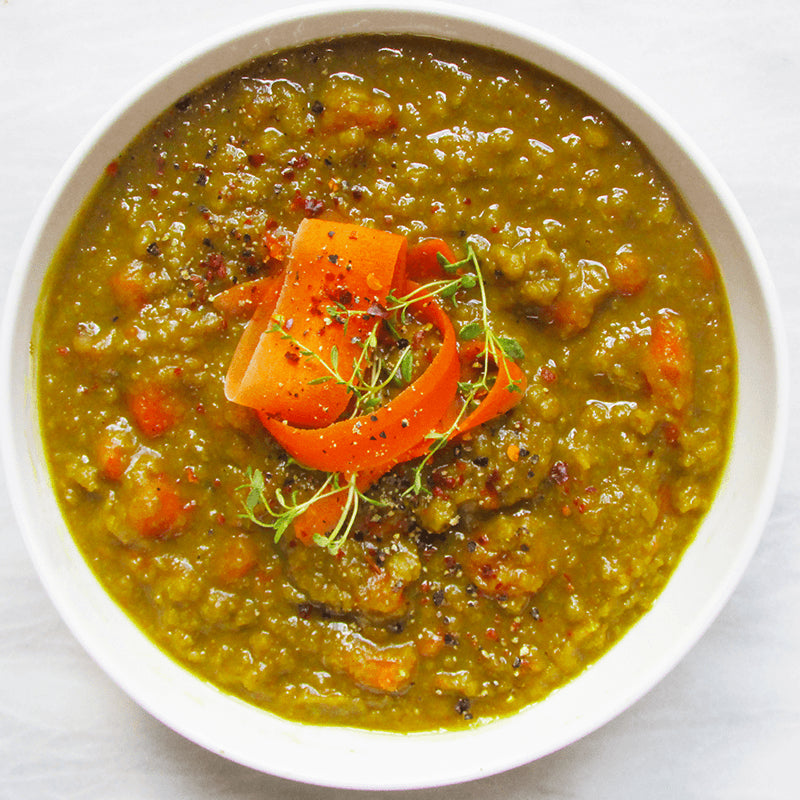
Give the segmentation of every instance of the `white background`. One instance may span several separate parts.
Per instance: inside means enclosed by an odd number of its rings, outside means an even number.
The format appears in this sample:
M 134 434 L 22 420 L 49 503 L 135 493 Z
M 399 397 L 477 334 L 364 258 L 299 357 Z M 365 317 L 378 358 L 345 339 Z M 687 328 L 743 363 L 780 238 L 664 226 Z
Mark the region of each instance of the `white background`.
M 759 549 L 736 592 L 709 631 L 669 676 L 635 706 L 597 732 L 561 752 L 505 774 L 461 786 L 393 795 L 399 799 L 472 800 L 476 798 L 704 798 L 800 798 L 800 551 L 798 546 L 800 473 L 798 413 L 791 418 L 787 456 L 776 504 Z M 463 6 L 483 7 L 538 27 L 581 48 L 634 82 L 677 120 L 721 172 L 754 227 L 781 297 L 793 374 L 800 360 L 800 4 L 799 0 L 474 0 Z M 204 751 L 161 725 L 128 699 L 86 655 L 61 622 L 33 570 L 11 510 L 5 484 L 0 482 L 0 798 L 223 798 L 345 798 L 356 793 L 309 787 L 259 774 Z M 268 0 L 0 0 L 0 286 L 5 290 L 26 230 L 47 188 L 74 147 L 117 97 L 182 51 L 210 35 L 291 3 Z M 793 389 L 792 408 L 800 412 L 797 394 Z

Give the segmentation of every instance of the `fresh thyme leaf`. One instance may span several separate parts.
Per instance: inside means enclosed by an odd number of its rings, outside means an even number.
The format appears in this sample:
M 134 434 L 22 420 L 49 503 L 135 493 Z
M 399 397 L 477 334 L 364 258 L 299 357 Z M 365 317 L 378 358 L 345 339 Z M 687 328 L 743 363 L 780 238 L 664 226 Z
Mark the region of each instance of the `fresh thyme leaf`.
M 452 297 L 456 294 L 460 287 L 460 281 L 455 281 L 445 286 L 439 291 L 439 295 L 444 298 L 448 298 Z
M 475 322 L 469 323 L 463 326 L 459 332 L 459 338 L 466 341 L 472 340 L 484 333 L 484 329 L 483 322 Z
M 334 378 L 329 375 L 326 376 L 321 376 L 317 378 L 313 379 L 308 382 L 308 385 L 316 385 L 328 382 Z
M 525 354 L 523 349 L 519 343 L 515 339 L 508 337 L 497 337 L 497 341 L 505 355 L 513 360 L 519 360 L 524 358 Z
M 249 492 L 245 501 L 246 509 L 250 512 L 254 512 L 260 501 L 261 495 L 259 491 L 256 487 L 252 487 Z
M 253 487 L 262 493 L 265 488 L 265 483 L 263 473 L 259 468 L 252 471 L 248 470 L 248 477 Z
M 407 384 L 411 383 L 413 370 L 413 355 L 411 347 L 407 347 L 404 351 L 400 365 L 400 369 L 403 381 Z
M 338 349 L 336 345 L 332 345 L 330 352 L 330 356 L 331 364 L 334 370 L 338 370 Z
M 443 268 L 447 272 L 453 272 L 457 269 L 460 262 L 450 262 L 443 253 L 437 251 L 436 256 L 438 262 Z

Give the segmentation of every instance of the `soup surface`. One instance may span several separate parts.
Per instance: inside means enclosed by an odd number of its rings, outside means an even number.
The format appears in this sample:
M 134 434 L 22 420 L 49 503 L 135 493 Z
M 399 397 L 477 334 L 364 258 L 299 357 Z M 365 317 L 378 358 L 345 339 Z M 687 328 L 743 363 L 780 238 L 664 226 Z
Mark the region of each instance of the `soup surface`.
M 517 711 L 572 678 L 607 650 L 654 602 L 710 504 L 725 463 L 735 388 L 734 344 L 723 287 L 701 234 L 663 174 L 629 132 L 584 95 L 525 64 L 489 51 L 428 38 L 363 37 L 315 44 L 265 57 L 190 93 L 150 125 L 109 167 L 56 257 L 42 302 L 38 346 L 41 423 L 55 490 L 78 546 L 109 593 L 159 646 L 201 677 L 270 711 L 297 720 L 406 731 L 458 727 Z M 467 430 L 443 421 L 420 435 L 431 451 L 377 472 L 352 492 L 341 527 L 299 532 L 303 504 L 352 484 L 356 469 L 342 473 L 304 467 L 269 434 L 255 409 L 225 397 L 226 374 L 261 295 L 243 301 L 230 287 L 263 286 L 291 271 L 297 229 L 305 219 L 343 222 L 404 237 L 409 271 L 457 334 L 459 394 L 447 408 L 485 408 L 507 365 L 513 399 Z M 382 409 L 410 385 L 421 386 L 444 345 L 444 327 L 416 306 L 398 314 L 399 289 L 356 319 L 370 319 L 377 338 L 350 337 L 382 386 L 357 412 L 352 398 L 339 417 Z M 320 313 L 340 336 L 350 303 L 347 273 L 331 273 L 339 295 Z M 303 421 L 299 428 L 319 427 L 324 442 L 331 421 Z M 281 318 L 283 336 L 296 348 L 291 319 Z M 310 313 L 299 295 L 290 297 L 299 319 Z M 353 439 L 346 457 L 370 456 Z

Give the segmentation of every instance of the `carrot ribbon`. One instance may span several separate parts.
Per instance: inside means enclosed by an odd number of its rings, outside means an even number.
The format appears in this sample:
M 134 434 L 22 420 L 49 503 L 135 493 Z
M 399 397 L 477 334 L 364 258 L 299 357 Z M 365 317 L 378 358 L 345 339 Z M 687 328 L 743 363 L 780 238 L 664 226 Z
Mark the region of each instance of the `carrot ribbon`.
M 235 351 L 224 385 L 228 400 L 256 409 L 264 426 L 292 457 L 304 466 L 356 478 L 356 487 L 362 492 L 396 465 L 430 452 L 432 432 L 454 438 L 512 408 L 523 395 L 527 381 L 519 366 L 499 352 L 494 358 L 498 371 L 494 383 L 477 407 L 461 419 L 457 394 L 460 365 L 454 325 L 435 298 L 414 304 L 413 313 L 437 328 L 442 338 L 439 349 L 424 373 L 388 403 L 368 413 L 338 420 L 351 401 L 351 389 L 331 376 L 330 366 L 333 361 L 339 374 L 354 383 L 364 341 L 381 317 L 377 313 L 393 288 L 403 295 L 420 287 L 406 276 L 406 238 L 339 222 L 304 220 L 298 229 L 285 270 L 248 290 L 245 283 L 214 297 L 214 306 L 226 313 L 241 315 L 242 306 L 256 306 Z M 345 509 L 348 487 L 319 499 L 293 523 L 296 537 L 307 543 L 334 527 Z M 438 252 L 453 262 L 452 252 L 442 240 L 427 240 L 409 251 L 408 273 L 426 281 L 439 274 Z M 329 310 L 333 307 L 348 311 L 346 324 Z
M 327 426 L 341 416 L 351 399 L 347 386 L 333 381 L 321 382 L 331 377 L 328 365 L 336 359 L 341 376 L 352 379 L 356 361 L 361 353 L 361 344 L 379 319 L 368 314 L 370 308 L 384 302 L 395 281 L 404 281 L 406 240 L 401 236 L 348 224 L 306 218 L 301 224 L 295 237 L 279 295 L 273 309 L 265 302 L 258 306 L 237 347 L 225 383 L 226 397 L 231 401 L 256 409 L 265 417 L 280 416 L 291 424 L 309 427 Z M 338 305 L 362 314 L 349 317 L 347 326 L 332 320 L 328 309 Z

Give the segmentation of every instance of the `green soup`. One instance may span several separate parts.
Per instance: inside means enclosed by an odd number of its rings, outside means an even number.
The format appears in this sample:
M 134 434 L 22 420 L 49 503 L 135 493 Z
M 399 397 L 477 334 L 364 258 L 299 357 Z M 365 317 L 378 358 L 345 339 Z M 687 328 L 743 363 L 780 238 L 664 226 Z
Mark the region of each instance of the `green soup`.
M 712 501 L 726 460 L 734 402 L 735 351 L 724 289 L 701 232 L 648 152 L 614 118 L 576 90 L 522 62 L 476 47 L 423 38 L 359 37 L 319 43 L 263 57 L 196 90 L 159 116 L 109 166 L 55 259 L 42 301 L 39 347 L 41 423 L 55 490 L 75 540 L 106 590 L 152 640 L 184 666 L 223 689 L 281 716 L 309 722 L 408 731 L 454 728 L 509 714 L 546 696 L 602 655 L 653 604 Z M 514 357 L 528 384 L 515 407 L 439 447 L 431 457 L 401 463 L 369 488 L 347 536 L 338 552 L 295 539 L 290 526 L 277 542 L 262 508 L 247 505 L 254 469 L 264 476 L 265 497 L 308 498 L 328 476 L 290 460 L 252 410 L 226 400 L 223 379 L 248 318 L 222 313 L 211 300 L 232 285 L 275 274 L 285 264 L 294 233 L 304 217 L 337 219 L 406 236 L 410 248 L 431 237 L 444 240 L 459 260 L 474 252 L 482 280 L 442 300 L 465 352 L 484 305 L 495 336 L 515 343 Z M 407 342 L 418 374 L 437 339 L 420 322 Z

